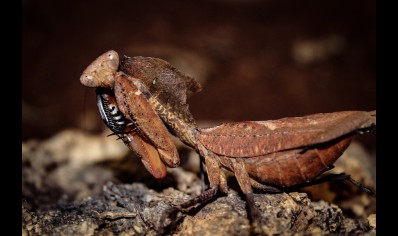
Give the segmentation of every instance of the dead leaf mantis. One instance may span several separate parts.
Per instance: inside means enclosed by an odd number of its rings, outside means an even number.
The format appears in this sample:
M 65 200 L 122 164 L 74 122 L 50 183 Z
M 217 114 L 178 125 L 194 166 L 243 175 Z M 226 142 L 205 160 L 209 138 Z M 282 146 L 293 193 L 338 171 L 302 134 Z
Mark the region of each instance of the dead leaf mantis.
M 202 88 L 194 79 L 180 72 L 165 61 L 156 58 L 128 57 L 124 56 L 121 62 L 116 51 L 108 51 L 100 56 L 88 66 L 79 79 L 84 86 L 97 88 L 97 96 L 101 115 L 108 127 L 122 139 L 130 149 L 138 154 L 148 171 L 157 179 L 166 176 L 166 166 L 172 168 L 179 165 L 179 156 L 168 131 L 198 152 L 206 167 L 210 188 L 191 200 L 172 210 L 178 210 L 209 200 L 220 191 L 226 194 L 229 190 L 224 172 L 220 169 L 225 168 L 234 173 L 241 189 L 246 197 L 252 222 L 256 222 L 258 212 L 254 205 L 253 187 L 273 192 L 279 192 L 288 187 L 292 187 L 315 180 L 319 175 L 332 168 L 334 163 L 346 149 L 357 132 L 368 131 L 376 125 L 376 111 L 348 111 L 316 114 L 300 117 L 292 117 L 275 120 L 226 123 L 212 128 L 202 129 L 197 127 L 186 103 L 187 91 L 196 92 Z M 117 121 L 128 124 L 117 126 Z

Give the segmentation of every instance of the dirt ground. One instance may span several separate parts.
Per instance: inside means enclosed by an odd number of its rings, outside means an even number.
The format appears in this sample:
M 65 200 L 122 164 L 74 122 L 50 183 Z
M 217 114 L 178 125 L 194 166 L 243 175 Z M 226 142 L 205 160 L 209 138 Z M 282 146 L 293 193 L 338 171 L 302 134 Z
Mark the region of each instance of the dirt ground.
M 110 131 L 106 130 L 98 111 L 93 90 L 80 84 L 79 77 L 86 66 L 102 53 L 111 49 L 128 56 L 148 56 L 162 58 L 199 81 L 203 87 L 202 91 L 187 98 L 190 110 L 200 127 L 228 121 L 266 120 L 324 112 L 351 110 L 376 110 L 376 1 L 318 1 L 314 0 L 294 1 L 257 0 L 167 1 L 47 1 L 24 0 L 22 4 L 22 180 L 24 233 L 47 233 L 54 229 L 64 233 L 78 231 L 64 231 L 68 222 L 72 225 L 81 218 L 72 218 L 83 209 L 91 209 L 95 203 L 95 209 L 114 209 L 107 203 L 114 201 L 114 195 L 96 202 L 86 197 L 107 194 L 106 186 L 115 191 L 130 193 L 131 187 L 117 184 L 139 182 L 160 192 L 170 186 L 181 191 L 172 196 L 167 192 L 153 195 L 154 198 L 176 199 L 187 194 L 198 194 L 199 180 L 184 172 L 182 182 L 172 169 L 173 176 L 160 182 L 141 174 L 139 163 L 130 163 L 130 155 L 122 144 L 106 136 Z M 323 187 L 308 194 L 313 203 L 304 196 L 297 197 L 298 210 L 303 209 L 314 217 L 298 223 L 289 218 L 299 233 L 303 226 L 312 229 L 305 232 L 341 233 L 374 232 L 375 224 L 376 201 L 357 193 L 353 198 L 350 191 L 321 195 L 324 190 L 336 187 Z M 367 183 L 375 187 L 375 168 L 376 128 L 370 133 L 358 136 L 351 152 L 347 155 L 355 156 L 354 161 L 347 157 L 341 157 L 335 169 L 346 171 L 345 166 Z M 89 223 L 80 228 L 106 233 L 120 221 L 110 223 L 108 216 L 94 218 L 91 212 L 80 215 Z M 191 150 L 179 146 L 185 170 L 197 170 L 197 163 L 189 164 L 190 160 L 199 160 Z M 239 221 L 248 228 L 243 204 L 234 198 L 219 200 L 239 202 Z M 322 211 L 332 211 L 337 220 L 316 225 L 311 219 L 330 219 Z M 181 227 L 192 231 L 196 220 L 186 217 Z M 45 229 L 49 219 L 62 223 Z M 296 197 L 283 195 L 275 197 L 287 201 Z M 339 208 L 318 201 L 338 202 Z M 145 232 L 153 232 L 153 228 L 144 225 Z M 87 147 L 97 148 L 97 152 L 88 152 Z M 278 226 L 270 229 L 275 230 L 284 225 L 280 220 Z M 360 225 L 354 218 L 362 218 Z M 260 194 L 257 198 L 269 198 Z M 123 220 L 133 217 L 127 214 Z M 163 209 L 167 206 L 158 204 Z M 142 192 L 148 191 L 144 186 Z

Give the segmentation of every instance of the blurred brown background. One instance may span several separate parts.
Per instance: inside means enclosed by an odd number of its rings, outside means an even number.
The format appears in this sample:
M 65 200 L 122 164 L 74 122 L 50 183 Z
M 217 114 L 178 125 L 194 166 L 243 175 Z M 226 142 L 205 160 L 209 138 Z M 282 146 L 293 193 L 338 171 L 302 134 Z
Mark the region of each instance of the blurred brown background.
M 94 90 L 80 85 L 79 78 L 86 66 L 106 50 L 115 49 L 120 55 L 157 57 L 167 60 L 182 71 L 195 77 L 203 86 L 203 91 L 189 98 L 190 110 L 198 122 L 205 121 L 213 122 L 276 119 L 288 116 L 300 116 L 314 113 L 347 110 L 376 110 L 376 48 L 375 23 L 376 1 L 307 0 L 299 1 L 239 1 L 235 0 L 189 1 L 36 1 L 26 0 L 21 3 L 23 8 L 22 43 L 23 74 L 22 87 L 22 140 L 46 138 L 65 128 L 80 128 L 92 132 L 98 132 L 104 128 L 95 103 Z M 375 149 L 375 132 L 357 138 L 370 150 Z

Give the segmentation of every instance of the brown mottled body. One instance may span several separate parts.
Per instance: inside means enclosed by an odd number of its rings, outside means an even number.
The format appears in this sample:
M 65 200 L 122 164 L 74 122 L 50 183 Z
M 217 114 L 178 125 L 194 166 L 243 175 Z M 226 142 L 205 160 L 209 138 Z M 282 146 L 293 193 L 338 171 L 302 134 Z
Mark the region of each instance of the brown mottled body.
M 367 130 L 376 125 L 376 112 L 352 111 L 342 111 L 344 112 L 324 113 L 300 117 L 293 117 L 267 121 L 255 122 L 238 122 L 224 124 L 213 128 L 201 129 L 197 133 L 197 138 L 204 148 L 214 153 L 221 166 L 235 173 L 239 172 L 236 178 L 251 178 L 250 186 L 246 186 L 248 181 L 239 181 L 241 189 L 251 192 L 251 187 L 266 186 L 287 187 L 310 181 L 331 168 L 347 147 L 356 131 Z
M 150 104 L 140 94 L 134 95 L 129 92 L 119 93 L 124 87 L 129 87 L 129 89 L 139 93 L 138 89 L 130 82 L 119 79 L 124 78 L 134 80 L 121 72 L 118 72 L 119 64 L 119 56 L 116 51 L 111 50 L 102 54 L 85 69 L 80 77 L 80 81 L 84 86 L 97 88 L 97 93 L 98 107 L 106 125 L 125 142 L 128 147 L 141 157 L 141 160 L 149 172 L 156 178 L 163 178 L 166 174 L 166 165 L 170 167 L 176 167 L 179 163 L 179 159 L 177 151 L 164 125 L 158 116 L 154 112 Z M 120 117 L 110 113 L 115 107 L 119 107 L 123 115 L 123 120 L 114 121 Z M 122 122 L 127 121 L 133 122 L 128 126 L 120 126 L 117 122 Z M 115 101 L 115 83 L 117 83 L 118 90 L 116 93 L 121 101 Z M 105 106 L 104 102 L 114 106 L 111 108 Z M 117 76 L 119 82 L 114 81 Z M 137 103 L 139 106 L 135 107 Z
M 180 112 L 168 109 L 160 99 L 152 94 L 144 84 L 139 80 L 134 80 L 134 86 L 138 88 L 140 92 L 144 94 L 148 102 L 151 106 L 156 112 L 157 114 L 169 128 L 170 131 L 182 141 L 191 147 L 195 148 L 196 144 L 196 136 L 197 128 L 195 122 L 191 122 L 185 115 Z
M 212 128 L 202 129 L 197 128 L 194 118 L 189 111 L 186 99 L 188 92 L 198 92 L 202 88 L 194 79 L 180 72 L 165 61 L 156 58 L 130 57 L 124 56 L 119 66 L 114 65 L 118 58 L 116 51 L 110 51 L 97 58 L 84 72 L 80 79 L 85 86 L 114 88 L 117 105 L 124 117 L 132 123 L 134 128 L 128 127 L 123 138 L 131 138 L 139 141 L 129 142 L 130 148 L 142 154 L 143 163 L 152 174 L 162 176 L 165 172 L 165 165 L 172 168 L 180 164 L 176 148 L 169 135 L 169 131 L 197 151 L 205 163 L 210 184 L 210 188 L 197 197 L 181 205 L 182 208 L 206 201 L 216 195 L 218 191 L 227 192 L 228 188 L 225 176 L 221 169 L 226 168 L 234 173 L 243 192 L 246 196 L 252 221 L 257 219 L 258 213 L 255 207 L 252 187 L 273 191 L 279 191 L 285 187 L 290 187 L 311 181 L 332 167 L 334 163 L 346 149 L 355 133 L 369 130 L 376 125 L 376 112 L 350 111 L 317 114 L 300 117 L 293 117 L 276 120 L 226 123 Z M 160 173 L 153 172 L 154 166 Z M 171 212 L 167 210 L 166 217 Z M 161 226 L 165 217 L 162 217 Z
M 278 120 L 260 121 L 239 122 L 223 124 L 212 128 L 205 129 L 201 129 L 198 138 L 208 149 L 218 154 L 233 157 L 250 157 L 263 155 L 289 149 L 297 148 L 319 144 L 335 139 L 352 131 L 372 126 L 376 118 L 372 114 L 376 112 L 354 111 L 342 111 L 344 112 L 324 113 L 316 114 L 300 117 L 283 118 Z
M 138 78 L 151 94 L 163 104 L 165 108 L 179 114 L 185 121 L 187 123 L 195 124 L 195 121 L 192 115 L 189 111 L 189 107 L 186 102 L 187 96 L 191 93 L 199 92 L 202 88 L 200 84 L 193 78 L 179 71 L 169 63 L 159 58 L 147 57 L 131 57 L 123 56 L 120 63 L 119 70 L 134 78 Z
M 252 223 L 254 234 L 263 234 L 258 210 L 255 206 L 252 187 L 267 191 L 276 192 L 283 191 L 283 187 L 290 187 L 315 180 L 319 175 L 332 168 L 335 161 L 339 158 L 349 145 L 352 138 L 357 131 L 367 131 L 376 125 L 376 112 L 349 111 L 323 114 L 317 114 L 305 117 L 286 118 L 274 121 L 254 122 L 242 122 L 226 124 L 213 128 L 200 130 L 196 133 L 198 142 L 197 149 L 204 158 L 209 176 L 211 190 L 215 188 L 225 192 L 227 188 L 225 178 L 219 168 L 223 167 L 233 172 L 241 189 L 245 195 L 247 200 L 249 217 Z M 363 187 L 364 191 L 372 193 L 372 191 Z M 203 198 L 209 197 L 203 194 Z M 266 145 L 276 145 L 270 147 Z
M 186 102 L 187 94 L 198 92 L 202 89 L 200 84 L 193 78 L 179 71 L 169 63 L 158 58 L 148 57 L 131 57 L 123 56 L 120 63 L 119 70 L 134 78 L 140 78 L 134 83 L 142 92 L 148 95 L 148 101 L 172 133 L 189 146 L 195 148 L 196 144 L 194 134 L 196 131 L 196 123 L 192 115 L 189 110 L 189 106 Z
M 158 150 L 161 158 L 169 167 L 175 167 L 179 165 L 179 158 L 177 150 L 164 124 L 148 102 L 145 94 L 144 94 L 133 84 L 136 79 L 118 71 L 115 75 L 115 87 L 114 87 L 116 99 L 118 103 L 120 111 L 124 114 L 126 118 L 133 122 L 135 126 L 137 126 L 141 133 L 140 135 L 147 138 Z
M 133 83 L 141 92 L 147 95 L 146 99 L 173 134 L 180 138 L 183 142 L 196 149 L 205 161 L 210 180 L 210 185 L 219 187 L 223 190 L 227 190 L 225 178 L 220 170 L 223 166 L 235 173 L 244 192 L 251 192 L 251 185 L 257 187 L 262 184 L 282 187 L 294 185 L 312 180 L 331 168 L 333 164 L 346 148 L 355 130 L 367 129 L 375 125 L 375 112 L 351 111 L 317 114 L 301 117 L 294 117 L 268 121 L 258 121 L 227 123 L 216 127 L 198 130 L 186 103 L 186 95 L 188 91 L 194 92 L 201 89 L 191 77 L 185 75 L 177 70 L 168 63 L 160 59 L 141 57 L 129 57 L 123 56 L 119 69 L 130 76 L 140 78 Z M 344 135 L 344 140 L 337 142 Z
M 352 137 L 346 137 L 348 138 L 334 140 L 316 147 L 303 148 L 277 152 L 260 156 L 245 158 L 238 158 L 244 163 L 244 167 L 251 178 L 261 183 L 273 186 L 284 187 L 289 187 L 313 180 L 326 171 L 332 168 L 334 163 L 341 155 L 349 145 Z M 233 172 L 235 171 L 231 162 L 232 158 L 225 156 L 218 156 L 222 166 Z

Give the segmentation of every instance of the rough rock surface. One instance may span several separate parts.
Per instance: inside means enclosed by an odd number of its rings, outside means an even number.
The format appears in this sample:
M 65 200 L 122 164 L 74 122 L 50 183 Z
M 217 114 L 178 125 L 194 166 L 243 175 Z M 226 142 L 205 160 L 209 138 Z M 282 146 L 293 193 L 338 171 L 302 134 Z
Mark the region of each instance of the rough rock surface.
M 22 194 L 22 235 L 156 235 L 162 212 L 174 205 L 180 204 L 200 193 L 201 179 L 195 174 L 180 167 L 168 170 L 168 176 L 162 180 L 156 180 L 147 174 L 138 159 L 128 152 L 122 143 L 104 135 L 95 136 L 86 134 L 76 130 L 67 130 L 43 142 L 30 141 L 22 143 Z M 297 192 L 274 194 L 255 193 L 255 203 L 261 214 L 262 229 L 265 235 L 302 235 L 337 234 L 342 235 L 365 234 L 372 235 L 376 234 L 376 216 L 375 199 L 344 185 L 334 189 L 333 184 L 324 184 Z M 179 212 L 166 220 L 164 234 L 175 235 L 250 235 L 251 227 L 247 216 L 246 205 L 232 177 L 230 181 L 231 191 L 228 195 L 220 195 L 213 201 L 184 213 Z M 186 160 L 196 158 L 194 154 L 180 147 L 181 159 Z M 372 175 L 364 168 L 362 176 L 358 170 L 357 180 L 362 181 Z M 326 190 L 331 195 L 317 195 L 316 187 Z M 349 158 L 360 151 L 347 151 L 348 155 L 340 158 Z M 354 144 L 353 148 L 360 148 L 360 144 Z M 320 196 L 326 196 L 323 200 Z

